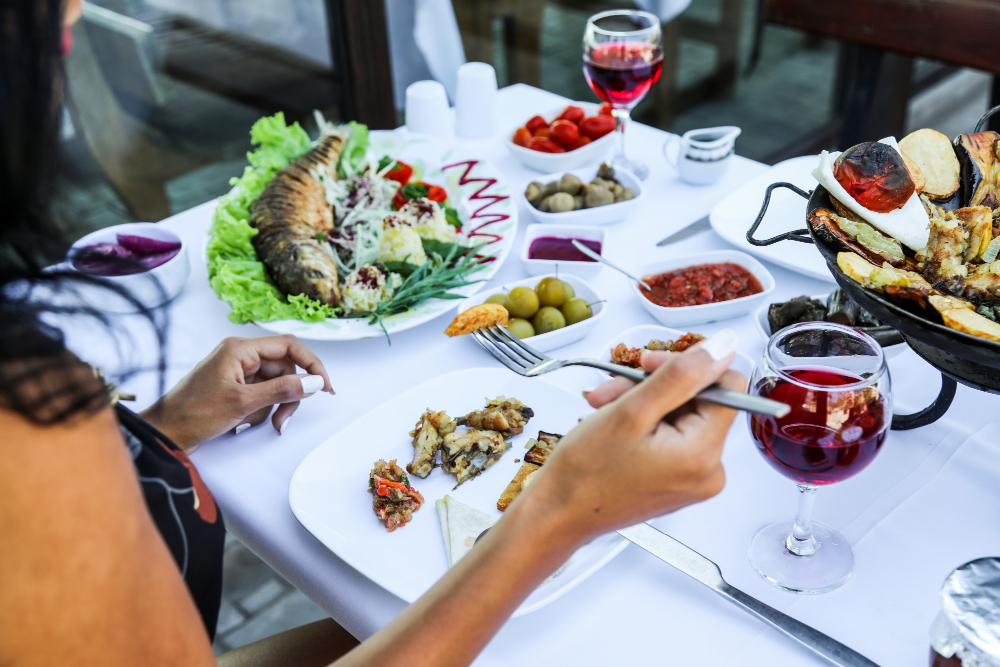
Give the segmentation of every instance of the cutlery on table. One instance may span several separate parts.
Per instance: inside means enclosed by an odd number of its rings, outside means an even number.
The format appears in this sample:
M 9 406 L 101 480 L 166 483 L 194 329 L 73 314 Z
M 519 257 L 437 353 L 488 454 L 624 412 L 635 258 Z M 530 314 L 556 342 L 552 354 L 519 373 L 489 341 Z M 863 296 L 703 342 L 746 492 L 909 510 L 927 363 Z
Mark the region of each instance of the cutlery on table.
M 674 233 L 657 242 L 655 246 L 663 246 L 678 242 L 711 228 L 710 220 L 708 214 L 702 218 Z
M 642 523 L 617 531 L 626 539 L 707 586 L 734 604 L 835 664 L 845 667 L 878 667 L 876 663 L 821 632 L 783 613 L 730 585 L 725 581 L 717 564 L 647 523 Z
M 632 275 L 623 269 L 605 258 L 574 238 L 571 242 L 573 246 L 587 256 L 596 261 L 600 262 L 621 273 L 627 277 L 643 286 L 648 291 L 652 291 L 650 286 L 642 280 Z
M 648 375 L 645 371 L 593 359 L 557 360 L 535 350 L 496 323 L 471 332 L 477 341 L 499 361 L 515 372 L 526 377 L 535 377 L 568 366 L 587 366 L 637 381 L 643 381 Z M 714 404 L 766 416 L 781 417 L 787 415 L 791 408 L 786 404 L 759 396 L 713 386 L 700 391 L 696 398 Z

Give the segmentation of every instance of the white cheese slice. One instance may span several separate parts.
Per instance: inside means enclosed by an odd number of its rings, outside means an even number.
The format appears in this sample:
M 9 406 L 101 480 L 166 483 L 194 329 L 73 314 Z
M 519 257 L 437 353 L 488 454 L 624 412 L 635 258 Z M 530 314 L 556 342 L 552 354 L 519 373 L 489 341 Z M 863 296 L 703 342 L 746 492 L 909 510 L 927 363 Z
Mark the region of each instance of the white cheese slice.
M 915 191 L 902 207 L 886 213 L 874 212 L 861 205 L 842 187 L 833 175 L 833 165 L 840 153 L 821 152 L 818 166 L 812 173 L 813 177 L 830 192 L 830 194 L 852 211 L 881 231 L 916 251 L 923 249 L 927 244 L 929 236 L 929 217 Z M 879 142 L 892 146 L 899 153 L 899 149 L 894 137 L 887 137 Z
M 445 540 L 449 561 L 449 567 L 453 566 L 472 549 L 476 539 L 481 533 L 495 524 L 497 519 L 456 500 L 447 494 L 443 500 L 436 501 L 435 505 L 442 523 L 442 533 Z

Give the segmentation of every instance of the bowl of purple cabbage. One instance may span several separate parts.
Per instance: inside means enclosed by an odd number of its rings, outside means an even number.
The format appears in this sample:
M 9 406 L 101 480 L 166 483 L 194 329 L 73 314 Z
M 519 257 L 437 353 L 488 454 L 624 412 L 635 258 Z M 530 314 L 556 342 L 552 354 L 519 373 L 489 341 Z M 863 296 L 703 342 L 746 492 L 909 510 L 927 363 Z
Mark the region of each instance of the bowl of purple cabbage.
M 154 308 L 164 304 L 178 295 L 183 288 L 190 271 L 188 255 L 185 245 L 177 234 L 155 223 L 129 223 L 107 228 L 89 234 L 74 243 L 67 258 L 67 263 L 81 273 L 101 277 L 127 288 L 133 297 L 148 308 Z M 104 308 L 113 311 L 132 310 L 124 299 L 116 298 L 123 303 Z

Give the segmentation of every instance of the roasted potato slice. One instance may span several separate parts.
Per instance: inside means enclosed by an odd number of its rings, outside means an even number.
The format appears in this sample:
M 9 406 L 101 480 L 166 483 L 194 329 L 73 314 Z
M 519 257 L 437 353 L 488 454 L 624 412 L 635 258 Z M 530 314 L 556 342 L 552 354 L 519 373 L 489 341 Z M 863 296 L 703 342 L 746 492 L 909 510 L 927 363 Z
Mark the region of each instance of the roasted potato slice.
M 914 184 L 916 193 L 919 194 L 923 193 L 926 186 L 926 180 L 920 168 L 906 153 L 902 153 L 904 163 Z
M 944 324 L 950 328 L 1000 343 L 1000 325 L 975 311 L 964 308 L 951 308 L 940 313 Z
M 949 310 L 959 309 L 974 310 L 976 306 L 966 301 L 951 296 L 939 295 L 935 294 L 928 297 L 928 302 L 940 313 Z
M 876 265 L 854 252 L 840 252 L 837 256 L 837 263 L 839 268 L 849 277 L 857 283 L 864 284 L 866 280 L 877 267 Z
M 468 334 L 477 329 L 496 323 L 506 326 L 509 320 L 509 313 L 502 305 L 493 303 L 485 303 L 473 307 L 459 314 L 444 332 L 451 337 Z
M 932 129 L 922 129 L 908 135 L 898 142 L 901 151 L 907 164 L 914 163 L 924 178 L 923 192 L 933 199 L 947 198 L 953 195 L 960 187 L 960 164 L 951 141 L 943 134 Z

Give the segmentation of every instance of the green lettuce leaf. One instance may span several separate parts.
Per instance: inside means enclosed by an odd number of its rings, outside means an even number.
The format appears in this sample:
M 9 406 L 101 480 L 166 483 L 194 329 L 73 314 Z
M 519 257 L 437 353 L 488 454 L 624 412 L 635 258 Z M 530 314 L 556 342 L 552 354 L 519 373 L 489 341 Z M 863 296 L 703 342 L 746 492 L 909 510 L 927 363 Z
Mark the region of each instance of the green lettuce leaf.
M 247 155 L 251 166 L 246 167 L 242 176 L 231 179 L 232 191 L 219 198 L 209 235 L 207 250 L 210 285 L 218 296 L 230 304 L 229 320 L 238 323 L 292 319 L 314 322 L 338 316 L 334 309 L 304 295 L 286 297 L 270 279 L 250 240 L 259 232 L 249 225 L 250 207 L 274 176 L 292 160 L 308 152 L 312 145 L 306 132 L 297 123 L 287 126 L 282 112 L 259 120 L 251 128 L 251 140 L 260 147 Z
M 364 165 L 364 160 L 369 144 L 368 127 L 351 120 L 349 124 L 350 130 L 350 135 L 344 145 L 338 165 L 338 173 L 341 178 L 347 178 L 360 172 Z

